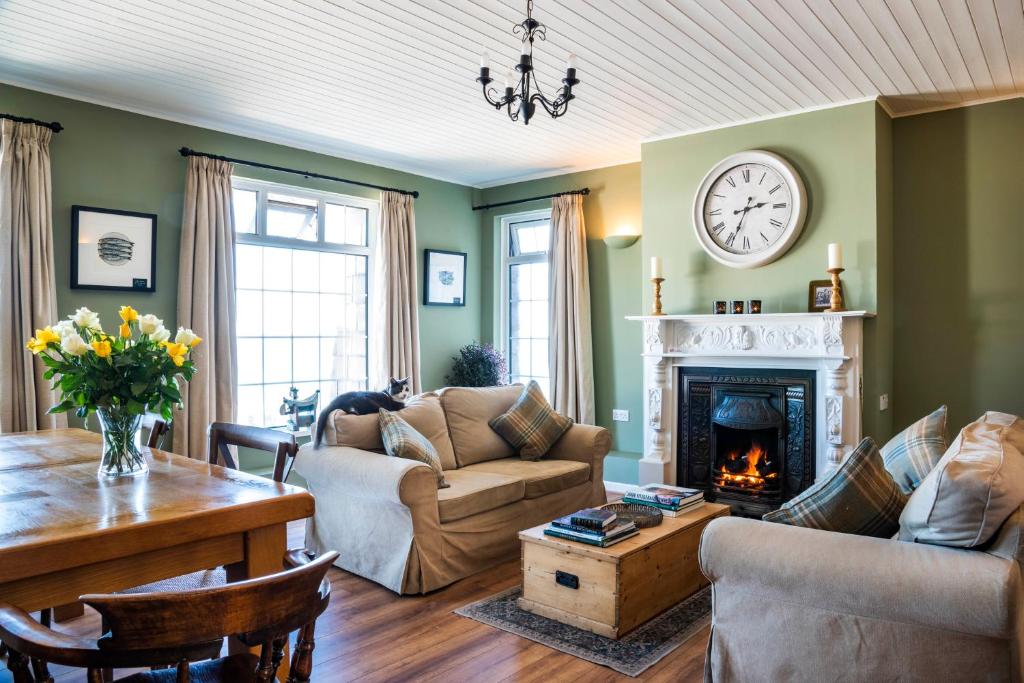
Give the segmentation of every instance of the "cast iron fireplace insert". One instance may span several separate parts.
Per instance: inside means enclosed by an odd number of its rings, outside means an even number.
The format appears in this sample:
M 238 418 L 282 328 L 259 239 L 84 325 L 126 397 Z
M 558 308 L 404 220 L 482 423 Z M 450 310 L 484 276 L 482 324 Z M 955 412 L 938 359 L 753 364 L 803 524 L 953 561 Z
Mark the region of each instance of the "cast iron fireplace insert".
M 702 489 L 709 500 L 732 505 L 734 514 L 758 517 L 778 507 L 811 484 L 815 476 L 814 437 L 814 405 L 815 375 L 813 371 L 797 370 L 705 368 L 682 367 L 679 371 L 679 426 L 677 480 L 684 486 Z

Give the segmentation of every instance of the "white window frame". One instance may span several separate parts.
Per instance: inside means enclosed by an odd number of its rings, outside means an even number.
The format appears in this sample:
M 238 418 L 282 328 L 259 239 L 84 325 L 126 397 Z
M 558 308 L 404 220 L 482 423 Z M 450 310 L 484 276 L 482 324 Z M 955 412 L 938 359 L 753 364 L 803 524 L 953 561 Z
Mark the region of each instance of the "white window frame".
M 509 347 L 510 315 L 510 267 L 517 264 L 548 262 L 550 267 L 550 249 L 542 254 L 531 254 L 512 257 L 510 253 L 511 224 L 544 219 L 550 221 L 552 209 L 543 209 L 504 215 L 500 217 L 500 257 L 501 271 L 499 287 L 499 314 L 497 318 L 497 336 L 498 342 L 495 346 L 504 356 L 508 365 L 506 381 L 511 377 L 511 351 Z M 549 279 L 551 275 L 549 267 Z
M 380 201 L 367 198 L 242 177 L 232 175 L 231 182 L 232 190 L 256 191 L 257 195 L 256 220 L 256 233 L 234 232 L 235 243 L 260 246 L 360 255 L 367 257 L 367 317 L 366 322 L 367 338 L 366 342 L 367 374 L 365 381 L 369 389 L 374 370 L 373 345 L 369 342 L 374 329 L 374 304 L 375 248 L 380 209 Z M 285 194 L 299 198 L 317 200 L 317 237 L 316 241 L 266 235 L 266 195 L 271 192 Z M 367 246 L 325 242 L 326 206 L 329 202 L 367 209 Z M 320 396 L 321 408 L 334 397 Z

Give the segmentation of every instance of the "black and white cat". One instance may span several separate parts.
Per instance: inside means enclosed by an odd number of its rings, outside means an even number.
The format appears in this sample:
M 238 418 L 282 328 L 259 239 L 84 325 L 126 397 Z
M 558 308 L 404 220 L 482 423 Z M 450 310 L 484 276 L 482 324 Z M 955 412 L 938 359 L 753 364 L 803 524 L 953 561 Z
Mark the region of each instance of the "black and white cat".
M 363 415 L 378 413 L 382 409 L 393 411 L 403 409 L 405 400 L 410 396 L 410 386 L 409 377 L 399 380 L 389 378 L 387 389 L 378 392 L 366 391 L 355 391 L 342 394 L 333 399 L 320 413 L 317 423 L 314 445 L 317 449 L 321 444 L 322 438 L 328 418 L 335 410 L 341 410 L 348 414 Z

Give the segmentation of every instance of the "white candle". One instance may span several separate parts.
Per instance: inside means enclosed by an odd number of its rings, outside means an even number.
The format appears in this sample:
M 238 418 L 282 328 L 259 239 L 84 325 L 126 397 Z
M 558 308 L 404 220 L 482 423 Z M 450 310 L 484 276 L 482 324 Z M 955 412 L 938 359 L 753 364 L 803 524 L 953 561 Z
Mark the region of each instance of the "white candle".
M 828 246 L 828 270 L 843 268 L 843 264 L 842 245 L 838 243 L 830 243 Z
M 662 261 L 661 257 L 656 256 L 651 258 L 651 278 L 663 278 L 662 267 Z

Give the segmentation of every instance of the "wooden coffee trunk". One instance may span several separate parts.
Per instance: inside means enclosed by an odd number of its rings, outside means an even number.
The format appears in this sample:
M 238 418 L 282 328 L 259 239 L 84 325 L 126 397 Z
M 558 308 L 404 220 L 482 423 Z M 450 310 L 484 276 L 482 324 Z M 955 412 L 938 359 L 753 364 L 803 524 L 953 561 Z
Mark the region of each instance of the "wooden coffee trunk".
M 518 604 L 522 609 L 611 638 L 620 638 L 667 609 L 677 604 L 708 583 L 699 568 L 698 553 L 700 538 L 704 528 L 713 518 L 729 514 L 729 506 L 707 503 L 696 510 L 676 518 L 665 517 L 660 526 L 641 530 L 638 535 L 605 549 L 543 535 L 544 525 L 520 532 L 522 548 L 523 593 Z

